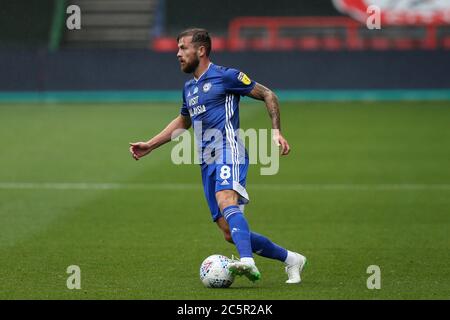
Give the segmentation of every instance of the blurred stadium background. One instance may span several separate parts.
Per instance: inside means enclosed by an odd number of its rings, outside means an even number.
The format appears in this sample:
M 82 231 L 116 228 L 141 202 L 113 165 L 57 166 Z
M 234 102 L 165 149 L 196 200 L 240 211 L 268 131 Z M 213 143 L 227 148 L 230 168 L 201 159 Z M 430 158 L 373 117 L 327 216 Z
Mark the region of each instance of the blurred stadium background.
M 0 139 L 3 149 L 0 162 L 0 299 L 58 298 L 241 299 L 342 299 L 449 298 L 450 134 L 450 1 L 280 0 L 182 0 L 17 0 L 0 2 Z M 252 168 L 248 183 L 253 202 L 247 211 L 251 226 L 280 243 L 304 252 L 312 263 L 300 288 L 284 287 L 282 269 L 276 263 L 259 260 L 264 278 L 256 290 L 247 282 L 239 280 L 232 286 L 243 290 L 214 291 L 203 289 L 197 275 L 199 263 L 209 254 L 222 253 L 230 256 L 233 252 L 210 223 L 197 166 L 173 166 L 169 146 L 137 163 L 131 162 L 127 142 L 150 138 L 179 112 L 182 85 L 188 77 L 181 73 L 176 58 L 176 36 L 182 29 L 193 26 L 207 28 L 213 36 L 213 63 L 239 68 L 255 80 L 273 88 L 280 97 L 283 127 L 294 152 L 282 161 L 278 176 L 262 177 Z M 244 98 L 241 114 L 243 127 L 266 128 L 270 125 L 263 105 Z M 366 267 L 373 264 L 382 266 L 382 290 L 366 289 Z M 82 269 L 82 290 L 67 290 L 65 269 L 74 263 Z M 369 30 L 365 25 L 367 5 L 378 4 L 382 10 L 380 30 Z M 68 5 L 78 5 L 81 10 L 81 30 L 69 30 L 66 25 Z
M 354 21 L 363 0 L 278 1 L 275 6 L 271 0 L 238 2 L 229 0 L 221 2 L 201 0 L 172 1 L 146 0 L 79 0 L 73 1 L 31 0 L 4 3 L 1 12 L 1 57 L 0 100 L 48 99 L 81 100 L 96 98 L 105 99 L 146 100 L 154 98 L 176 100 L 180 95 L 159 95 L 158 91 L 178 90 L 184 78 L 175 62 L 176 43 L 174 39 L 180 30 L 190 26 L 201 26 L 210 30 L 213 36 L 214 54 L 213 59 L 223 64 L 232 64 L 245 70 L 261 82 L 280 90 L 283 97 L 317 99 L 357 98 L 365 92 L 372 98 L 423 98 L 448 99 L 450 32 L 447 1 L 377 1 L 384 4 L 382 12 L 397 9 L 390 15 L 382 15 L 382 30 L 369 30 L 364 22 Z M 71 4 L 80 5 L 82 30 L 67 30 L 66 25 L 66 8 Z M 116 91 L 112 96 L 98 95 L 100 91 Z M 325 95 L 316 90 L 328 90 Z

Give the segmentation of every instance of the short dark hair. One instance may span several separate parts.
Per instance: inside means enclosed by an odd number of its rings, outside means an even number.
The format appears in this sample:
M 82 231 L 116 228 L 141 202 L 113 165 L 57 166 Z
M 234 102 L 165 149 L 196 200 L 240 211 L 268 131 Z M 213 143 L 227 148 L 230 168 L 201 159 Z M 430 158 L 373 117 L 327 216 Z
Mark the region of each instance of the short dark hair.
M 192 36 L 192 42 L 196 47 L 200 46 L 204 46 L 206 50 L 206 56 L 210 56 L 209 55 L 211 51 L 212 44 L 211 43 L 211 38 L 207 30 L 206 29 L 196 28 L 190 28 L 181 32 L 177 37 L 177 41 L 178 43 L 181 38 L 188 36 Z

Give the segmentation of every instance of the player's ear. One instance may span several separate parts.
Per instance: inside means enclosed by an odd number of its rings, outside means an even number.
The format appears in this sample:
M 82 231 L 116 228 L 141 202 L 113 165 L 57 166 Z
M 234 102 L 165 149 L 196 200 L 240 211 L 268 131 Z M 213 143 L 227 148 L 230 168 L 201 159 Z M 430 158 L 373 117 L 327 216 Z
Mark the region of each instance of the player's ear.
M 199 46 L 197 52 L 198 52 L 198 56 L 201 57 L 205 56 L 206 54 L 206 47 L 204 46 Z

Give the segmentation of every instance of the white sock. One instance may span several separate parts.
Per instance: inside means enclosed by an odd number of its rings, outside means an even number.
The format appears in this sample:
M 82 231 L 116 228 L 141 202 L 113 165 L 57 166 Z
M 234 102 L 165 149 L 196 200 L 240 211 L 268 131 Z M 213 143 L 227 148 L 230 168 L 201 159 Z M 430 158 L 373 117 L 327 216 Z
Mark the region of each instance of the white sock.
M 247 264 L 251 264 L 254 265 L 255 263 L 253 258 L 249 257 L 244 257 L 240 259 L 240 261 Z
M 287 265 L 291 265 L 295 264 L 299 262 L 299 258 L 298 258 L 297 254 L 288 250 L 287 251 L 287 256 L 285 262 Z

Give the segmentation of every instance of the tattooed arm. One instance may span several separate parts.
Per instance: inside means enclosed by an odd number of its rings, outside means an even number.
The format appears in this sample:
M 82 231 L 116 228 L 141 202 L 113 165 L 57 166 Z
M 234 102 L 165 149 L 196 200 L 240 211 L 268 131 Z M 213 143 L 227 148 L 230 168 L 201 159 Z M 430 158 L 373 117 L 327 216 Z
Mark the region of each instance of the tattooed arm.
M 252 91 L 247 95 L 253 98 L 259 100 L 265 101 L 266 106 L 272 121 L 272 128 L 275 130 L 280 130 L 280 119 L 279 106 L 278 99 L 274 92 L 262 85 L 257 82 Z
M 255 99 L 264 101 L 269 114 L 272 121 L 273 137 L 274 140 L 277 145 L 281 146 L 281 154 L 286 155 L 289 153 L 290 149 L 289 145 L 286 139 L 281 135 L 280 116 L 279 105 L 278 98 L 274 92 L 266 87 L 256 82 L 256 84 L 250 93 L 246 95 Z

